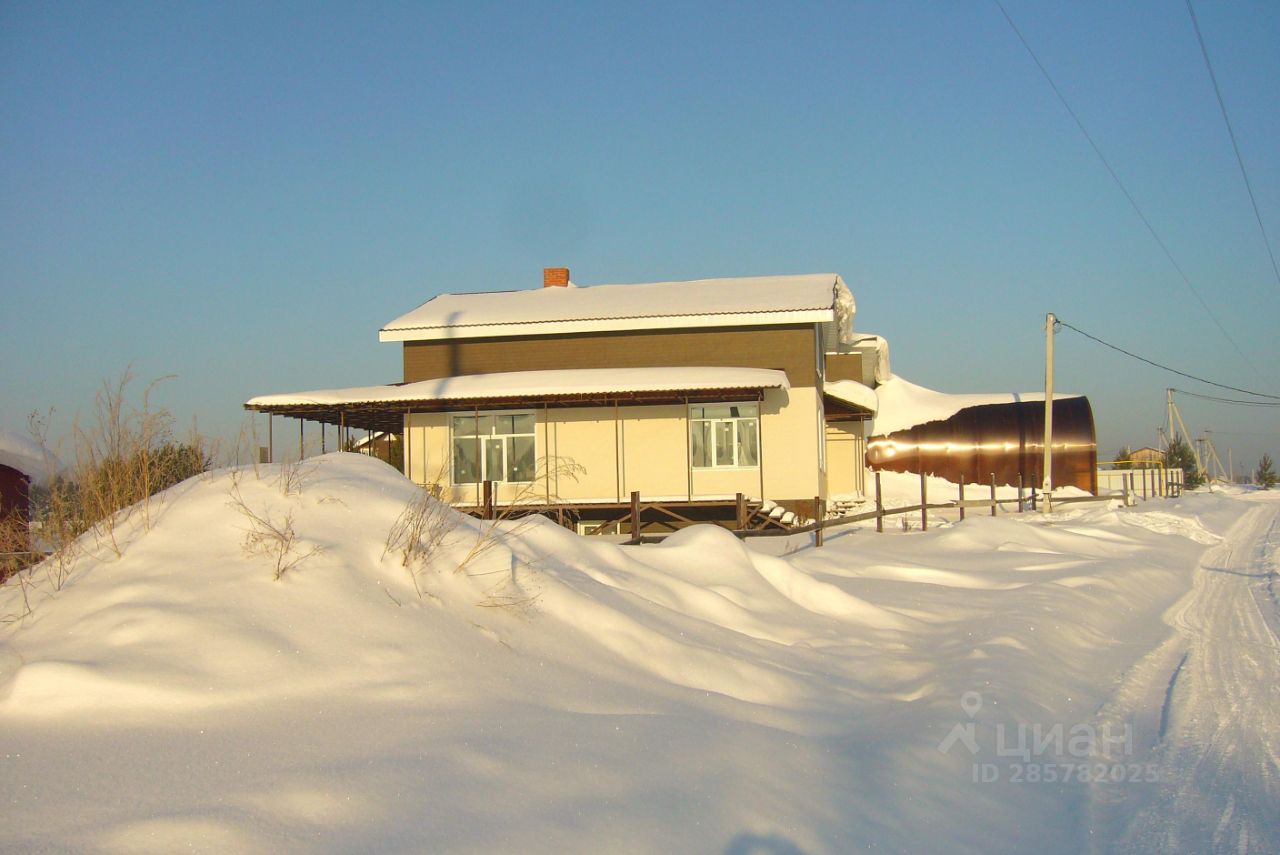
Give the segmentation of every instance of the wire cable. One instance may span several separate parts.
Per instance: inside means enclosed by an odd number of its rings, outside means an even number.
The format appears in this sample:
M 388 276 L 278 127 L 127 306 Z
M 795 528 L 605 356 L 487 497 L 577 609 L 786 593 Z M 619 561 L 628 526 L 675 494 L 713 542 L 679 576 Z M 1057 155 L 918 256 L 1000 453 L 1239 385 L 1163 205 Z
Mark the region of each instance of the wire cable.
M 1240 347 L 1221 322 L 1185 272 L 1126 186 L 1055 82 L 1005 8 L 1001 0 L 993 0 L 1055 94 L 1127 200 L 1175 270 L 1223 336 L 1256 375 L 1257 368 Z
M 1275 408 L 1280 407 L 1280 401 L 1259 401 L 1224 398 L 1220 397 L 1201 394 L 1185 390 L 1174 388 L 1173 391 L 1188 397 L 1209 401 L 1228 404 L 1268 408 Z
M 1214 435 L 1240 436 L 1261 437 L 1280 437 L 1280 433 L 1270 432 L 1244 432 L 1234 431 L 1214 430 Z
M 1280 285 L 1280 269 L 1260 213 L 1259 208 L 1225 104 L 1198 22 L 1191 0 L 1186 0 L 1186 4 L 1200 49 L 1219 105 L 1241 173 L 1272 267 L 1278 285 Z
M 1280 395 L 1276 395 L 1258 392 L 1217 382 L 1184 372 L 1141 356 L 1097 337 L 1078 328 L 1060 319 L 1055 316 L 1055 326 L 1059 325 L 1075 332 L 1097 343 L 1154 367 L 1209 385 L 1228 390 L 1258 397 L 1280 401 Z

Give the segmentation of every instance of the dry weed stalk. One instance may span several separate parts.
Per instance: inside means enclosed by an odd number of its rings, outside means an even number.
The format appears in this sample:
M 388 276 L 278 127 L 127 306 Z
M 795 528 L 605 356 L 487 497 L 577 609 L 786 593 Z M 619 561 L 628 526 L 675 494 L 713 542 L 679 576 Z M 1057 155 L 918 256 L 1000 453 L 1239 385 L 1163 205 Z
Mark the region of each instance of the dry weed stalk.
M 0 583 L 11 577 L 15 578 L 20 591 L 20 610 L 19 614 L 0 615 L 0 623 L 20 620 L 31 613 L 29 589 L 30 583 L 29 574 L 25 572 L 32 556 L 30 549 L 30 534 L 26 523 L 15 513 L 0 520 Z
M 544 457 L 538 461 L 536 473 L 533 480 L 522 485 L 515 495 L 495 516 L 492 520 L 480 521 L 475 542 L 456 567 L 454 572 L 465 572 L 468 566 L 490 549 L 517 534 L 527 526 L 530 516 L 525 516 L 513 525 L 505 525 L 522 506 L 528 508 L 543 504 L 548 507 L 560 504 L 562 499 L 557 495 L 539 493 L 539 485 L 546 486 L 562 478 L 576 482 L 580 476 L 586 473 L 586 468 L 571 458 L 563 457 Z
M 430 596 L 422 584 L 425 571 L 430 567 L 449 535 L 465 523 L 465 517 L 446 501 L 447 471 L 442 464 L 431 482 L 407 505 L 390 528 L 384 547 L 383 557 L 398 552 L 419 597 Z M 516 511 L 557 504 L 560 500 L 542 495 L 539 488 L 561 477 L 575 481 L 586 469 L 572 460 L 543 458 L 538 465 L 538 474 L 531 482 L 522 485 L 510 502 L 505 504 L 494 519 L 477 521 L 474 537 L 460 561 L 455 565 L 453 572 L 474 574 L 468 568 L 489 550 L 520 532 L 527 524 L 528 516 L 513 525 L 509 524 Z M 496 594 L 496 587 L 479 606 L 522 610 L 529 608 L 538 596 Z M 510 581 L 502 582 L 500 588 L 514 583 L 515 567 Z
M 282 462 L 279 466 L 279 471 L 277 482 L 281 492 L 286 497 L 300 495 L 306 480 L 314 471 L 317 464 L 300 458 L 299 460 Z
M 240 491 L 238 478 L 233 474 L 230 505 L 245 517 L 249 524 L 242 545 L 245 555 L 265 557 L 274 564 L 274 579 L 279 580 L 287 573 L 308 559 L 324 551 L 318 544 L 305 552 L 300 549 L 294 524 L 293 510 L 288 510 L 278 517 L 268 510 L 258 513 L 245 501 Z
M 424 596 L 425 592 L 421 584 L 421 574 L 439 550 L 445 538 L 460 523 L 459 514 L 441 499 L 441 488 L 437 483 L 419 492 L 406 506 L 389 530 L 384 547 L 383 558 L 392 552 L 400 553 L 402 566 L 407 570 L 419 597 Z

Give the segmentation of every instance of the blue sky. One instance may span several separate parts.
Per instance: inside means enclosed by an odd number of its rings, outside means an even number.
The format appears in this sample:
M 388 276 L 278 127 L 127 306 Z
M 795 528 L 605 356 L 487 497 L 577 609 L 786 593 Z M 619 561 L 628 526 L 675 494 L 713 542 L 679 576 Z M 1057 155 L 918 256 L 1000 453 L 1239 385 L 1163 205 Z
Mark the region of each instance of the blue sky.
M 0 274 L 3 380 L 0 428 L 24 429 L 28 412 L 56 408 L 55 427 L 89 408 L 96 385 L 131 365 L 142 380 L 176 374 L 156 395 L 179 419 L 231 437 L 245 419 L 240 404 L 252 394 L 399 380 L 399 347 L 376 342 L 378 326 L 439 292 L 538 287 L 543 266 L 569 266 L 579 284 L 827 271 L 842 273 L 858 300 L 857 327 L 889 338 L 897 373 L 948 392 L 1040 389 L 1045 311 L 1159 361 L 1236 386 L 1280 394 L 1279 289 L 1183 2 L 1045 4 L 1007 0 L 1005 5 L 1108 159 L 1241 352 L 1217 329 L 1113 182 L 992 1 L 955 3 L 709 4 L 0 4 Z M 1198 4 L 1196 10 L 1262 214 L 1280 254 L 1280 4 Z M 1058 338 L 1058 386 L 1091 396 L 1103 451 L 1154 442 L 1167 385 L 1211 391 L 1130 361 L 1064 331 Z M 1251 467 L 1260 451 L 1280 452 L 1280 412 L 1184 402 L 1183 417 Z

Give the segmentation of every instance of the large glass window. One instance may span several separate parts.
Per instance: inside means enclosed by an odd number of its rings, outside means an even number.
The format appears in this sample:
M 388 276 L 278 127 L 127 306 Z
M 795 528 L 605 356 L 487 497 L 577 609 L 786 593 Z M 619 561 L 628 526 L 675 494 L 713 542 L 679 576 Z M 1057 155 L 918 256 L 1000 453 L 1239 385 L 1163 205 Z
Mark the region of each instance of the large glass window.
M 453 484 L 474 483 L 488 480 L 500 482 L 528 482 L 534 480 L 536 471 L 535 420 L 532 412 L 519 413 L 460 415 L 452 417 Z
M 690 412 L 692 464 L 694 468 L 717 468 L 754 467 L 759 465 L 759 424 L 757 404 L 691 405 Z

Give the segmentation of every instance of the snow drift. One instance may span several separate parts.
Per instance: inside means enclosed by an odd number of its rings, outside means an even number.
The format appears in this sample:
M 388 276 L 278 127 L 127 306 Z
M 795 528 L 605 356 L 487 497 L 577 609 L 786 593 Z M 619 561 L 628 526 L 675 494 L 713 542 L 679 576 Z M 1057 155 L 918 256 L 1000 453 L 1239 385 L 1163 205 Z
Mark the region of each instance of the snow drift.
M 696 527 L 642 549 L 584 539 L 543 520 L 491 524 L 455 517 L 415 577 L 387 536 L 419 490 L 381 462 L 357 455 L 333 454 L 287 468 L 216 472 L 170 489 L 148 529 L 135 517 L 122 526 L 120 557 L 86 546 L 62 590 L 6 584 L 0 597 L 0 742 L 7 767 L 0 783 L 0 848 L 118 851 L 621 851 L 834 852 L 873 846 L 895 851 L 1079 851 L 1089 845 L 1087 784 L 1035 787 L 974 780 L 975 760 L 989 760 L 994 730 L 1003 724 L 1089 722 L 1130 665 L 1169 633 L 1159 616 L 1188 588 L 1197 557 L 1238 515 L 1237 503 L 1209 496 L 1152 505 L 1143 513 L 1094 509 L 1054 517 L 975 518 L 923 534 L 877 534 L 857 527 L 835 532 L 820 551 L 797 537 L 749 547 L 718 528 Z M 256 526 L 245 510 L 291 530 L 294 564 L 276 580 L 271 557 L 244 549 Z M 955 725 L 974 723 L 983 755 L 938 747 Z

